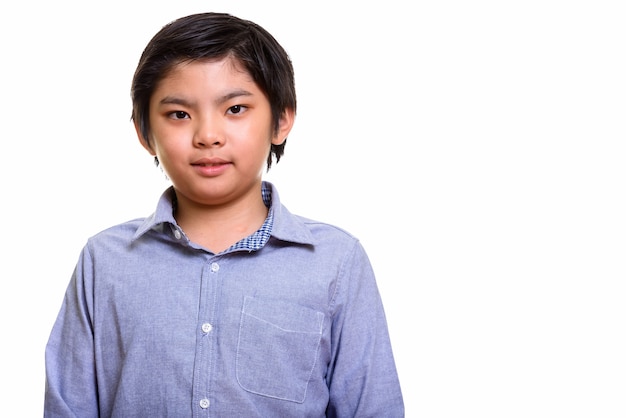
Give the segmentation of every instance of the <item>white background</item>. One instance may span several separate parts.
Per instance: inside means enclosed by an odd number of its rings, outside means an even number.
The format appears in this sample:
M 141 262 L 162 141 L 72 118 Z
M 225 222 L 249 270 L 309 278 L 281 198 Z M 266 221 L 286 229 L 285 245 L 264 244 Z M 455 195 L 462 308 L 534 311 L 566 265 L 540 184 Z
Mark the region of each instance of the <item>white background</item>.
M 28 0 L 2 3 L 0 32 L 1 216 L 3 236 L 0 290 L 2 349 L 0 360 L 0 417 L 38 417 L 42 415 L 44 383 L 44 347 L 80 250 L 89 236 L 118 222 L 150 214 L 167 183 L 136 139 L 130 121 L 129 85 L 143 46 L 164 23 L 189 13 L 212 10 L 229 12 L 263 25 L 284 45 L 295 63 L 299 113 L 283 159 L 266 177 L 279 187 L 282 200 L 294 212 L 341 226 L 360 237 L 374 264 L 385 305 L 406 405 L 407 417 L 626 417 L 625 193 L 626 17 L 619 1 L 398 1 L 162 1 L 97 2 Z

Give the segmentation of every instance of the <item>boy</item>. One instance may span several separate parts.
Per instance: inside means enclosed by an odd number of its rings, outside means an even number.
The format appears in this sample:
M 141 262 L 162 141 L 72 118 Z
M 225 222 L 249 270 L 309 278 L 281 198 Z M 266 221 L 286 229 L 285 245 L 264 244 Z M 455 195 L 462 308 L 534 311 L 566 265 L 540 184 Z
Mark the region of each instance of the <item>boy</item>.
M 81 254 L 46 348 L 45 417 L 71 417 L 399 417 L 404 415 L 403 401 L 388 335 L 387 325 L 372 269 L 363 248 L 355 238 L 340 229 L 290 214 L 281 204 L 275 186 L 262 180 L 262 172 L 280 159 L 297 110 L 292 64 L 287 54 L 271 35 L 254 23 L 225 14 L 207 13 L 184 17 L 164 26 L 149 42 L 140 59 L 132 83 L 133 120 L 139 140 L 173 183 L 163 194 L 153 215 L 109 228 L 89 239 Z

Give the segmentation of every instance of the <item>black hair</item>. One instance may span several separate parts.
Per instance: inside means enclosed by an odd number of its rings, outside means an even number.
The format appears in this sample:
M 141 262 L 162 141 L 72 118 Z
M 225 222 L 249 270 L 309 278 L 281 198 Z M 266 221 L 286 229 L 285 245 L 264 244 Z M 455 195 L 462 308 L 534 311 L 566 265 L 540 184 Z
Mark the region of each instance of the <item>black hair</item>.
M 232 57 L 248 72 L 256 84 L 267 97 L 270 104 L 274 132 L 278 131 L 281 117 L 286 109 L 296 110 L 296 98 L 293 67 L 288 54 L 272 35 L 256 23 L 238 18 L 229 14 L 208 12 L 190 15 L 170 22 L 154 35 L 145 48 L 138 63 L 131 85 L 132 113 L 131 119 L 139 126 L 140 135 L 147 145 L 150 145 L 149 103 L 157 84 L 166 77 L 171 69 L 181 62 Z M 279 145 L 272 144 L 267 161 L 267 170 L 271 167 L 274 155 L 277 163 L 283 155 L 286 139 Z

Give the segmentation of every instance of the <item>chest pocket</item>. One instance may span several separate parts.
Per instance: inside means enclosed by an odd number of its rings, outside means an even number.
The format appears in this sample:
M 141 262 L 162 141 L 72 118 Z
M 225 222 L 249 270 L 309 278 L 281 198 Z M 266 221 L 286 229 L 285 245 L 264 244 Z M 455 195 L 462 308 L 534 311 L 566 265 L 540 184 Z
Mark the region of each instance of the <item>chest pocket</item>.
M 248 296 L 244 300 L 242 311 L 237 352 L 236 374 L 240 386 L 247 391 L 265 396 L 300 403 L 304 402 L 307 389 L 318 354 L 322 333 L 324 314 L 306 307 L 283 301 L 260 299 Z

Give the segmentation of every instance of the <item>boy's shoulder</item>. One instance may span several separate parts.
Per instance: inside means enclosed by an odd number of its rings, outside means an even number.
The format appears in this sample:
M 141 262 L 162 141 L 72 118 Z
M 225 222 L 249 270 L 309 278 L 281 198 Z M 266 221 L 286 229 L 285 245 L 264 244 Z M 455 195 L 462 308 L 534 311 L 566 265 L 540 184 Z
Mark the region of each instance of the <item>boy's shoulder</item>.
M 293 215 L 298 219 L 308 228 L 313 232 L 320 233 L 336 235 L 340 237 L 344 237 L 350 239 L 355 239 L 355 237 L 352 233 L 341 227 L 335 224 L 322 221 L 299 215 Z
M 346 244 L 357 242 L 358 238 L 351 232 L 335 224 L 299 215 L 293 215 L 296 220 L 311 234 L 312 238 L 315 243 L 328 242 L 332 242 L 338 245 L 348 245 Z
M 116 224 L 112 225 L 101 230 L 92 235 L 89 239 L 90 242 L 100 242 L 112 240 L 119 241 L 132 241 L 140 227 L 146 222 L 147 218 L 145 216 L 140 218 L 136 218 Z

